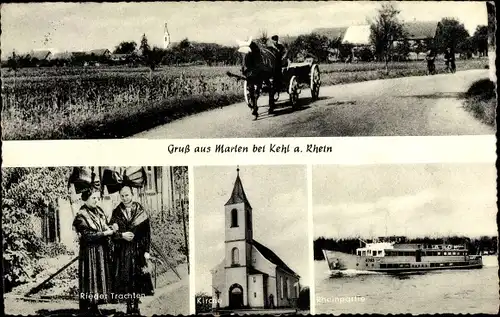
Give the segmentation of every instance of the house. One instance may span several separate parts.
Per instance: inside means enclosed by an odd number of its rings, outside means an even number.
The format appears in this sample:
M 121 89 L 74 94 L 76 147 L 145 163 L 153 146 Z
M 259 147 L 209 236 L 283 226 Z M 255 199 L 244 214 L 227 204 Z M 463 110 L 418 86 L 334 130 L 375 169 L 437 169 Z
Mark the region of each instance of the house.
M 157 216 L 163 218 L 173 214 L 176 208 L 187 207 L 188 202 L 187 183 L 187 172 L 180 170 L 183 167 L 162 167 L 144 166 L 147 176 L 145 188 L 139 189 L 134 189 L 133 194 L 138 202 L 140 202 L 148 212 L 150 216 Z M 76 214 L 82 205 L 81 195 L 76 193 L 74 185 L 70 185 L 69 192 L 68 192 L 70 199 L 63 197 L 58 198 L 56 205 L 47 207 L 43 217 L 33 217 L 32 222 L 35 233 L 46 242 L 59 242 L 69 247 L 74 246 L 76 235 L 72 227 L 72 223 Z M 103 188 L 101 206 L 108 217 L 111 217 L 112 210 L 120 203 L 119 193 L 109 194 L 105 185 Z M 99 181 L 101 181 L 105 169 L 110 169 L 122 172 L 124 167 L 99 166 L 93 167 Z M 182 177 L 174 177 L 175 172 Z
M 96 50 L 91 50 L 89 53 L 89 55 L 99 57 L 109 58 L 111 57 L 111 53 L 109 49 L 94 49 Z
M 53 54 L 51 59 L 54 60 L 71 60 L 73 56 L 74 55 L 70 52 L 58 52 Z
M 239 174 L 239 169 L 237 175 L 231 195 L 224 207 L 225 217 L 225 258 L 212 271 L 212 302 L 213 308 L 228 308 L 232 309 L 249 308 L 293 307 L 300 293 L 299 276 L 275 253 L 261 243 L 256 241 L 253 236 L 253 222 L 252 217 L 253 211 L 245 193 Z
M 412 41 L 422 40 L 433 39 L 435 38 L 438 27 L 439 22 L 435 21 L 416 21 L 412 22 L 403 22 L 403 31 L 406 39 Z
M 415 21 L 411 22 L 403 22 L 403 29 L 404 39 L 394 41 L 395 46 L 401 45 L 402 41 L 408 41 L 410 48 L 410 53 L 408 57 L 411 60 L 423 60 L 425 57 L 425 53 L 434 39 L 436 35 L 439 23 L 440 22 L 434 21 Z
M 370 25 L 356 25 L 348 27 L 346 31 L 342 40 L 342 44 L 351 44 L 355 46 L 370 46 L 370 36 L 371 32 Z
M 125 62 L 129 56 L 129 54 L 112 54 L 111 53 L 110 58 L 113 62 Z
M 52 52 L 48 50 L 35 50 L 28 54 L 30 61 L 35 61 L 41 63 L 49 61 L 52 57 Z
M 342 41 L 348 28 L 349 27 L 334 27 L 332 28 L 317 28 L 312 31 L 312 32 L 321 36 L 326 36 L 329 40 L 334 41 Z

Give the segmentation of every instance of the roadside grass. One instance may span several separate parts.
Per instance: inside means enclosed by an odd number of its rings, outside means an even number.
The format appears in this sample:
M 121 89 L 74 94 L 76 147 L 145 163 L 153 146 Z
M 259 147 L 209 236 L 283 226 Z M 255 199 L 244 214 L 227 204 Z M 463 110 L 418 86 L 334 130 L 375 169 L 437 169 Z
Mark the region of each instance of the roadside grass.
M 496 128 L 496 114 L 497 100 L 495 84 L 489 79 L 482 79 L 471 85 L 471 86 L 465 94 L 465 101 L 464 105 L 465 109 L 469 111 L 477 118 L 488 125 Z
M 229 105 L 243 100 L 243 85 L 226 75 L 227 70 L 238 74 L 239 66 L 198 67 L 164 67 L 154 73 L 152 78 L 148 78 L 149 70 L 145 68 L 105 67 L 101 68 L 45 68 L 21 69 L 16 73 L 2 69 L 2 140 L 104 139 L 124 138 L 189 115 Z M 372 80 L 427 75 L 425 62 L 400 62 L 389 64 L 390 72 L 386 73 L 382 63 L 326 64 L 319 65 L 323 86 L 360 82 Z M 457 70 L 484 69 L 489 60 L 480 59 L 465 61 L 457 61 Z M 484 116 L 491 119 L 491 110 L 485 110 Z M 438 73 L 443 73 L 444 69 L 437 63 Z M 478 109 L 491 109 L 491 107 L 480 107 L 476 105 Z
M 131 103 L 124 107 L 119 106 L 106 108 L 100 111 L 82 111 L 71 113 L 57 112 L 49 113 L 41 117 L 34 117 L 27 120 L 23 119 L 24 115 L 11 110 L 2 115 L 2 132 L 5 140 L 26 140 L 85 139 L 103 139 L 124 138 L 152 128 L 195 113 L 229 105 L 243 100 L 242 94 L 228 93 L 224 94 L 198 95 L 172 98 L 155 103 Z

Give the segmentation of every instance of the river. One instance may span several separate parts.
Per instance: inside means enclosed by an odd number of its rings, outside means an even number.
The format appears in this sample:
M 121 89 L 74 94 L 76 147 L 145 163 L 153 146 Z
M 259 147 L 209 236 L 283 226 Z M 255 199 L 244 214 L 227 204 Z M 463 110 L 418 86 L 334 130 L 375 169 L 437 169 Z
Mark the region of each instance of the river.
M 447 270 L 397 276 L 393 276 L 380 273 L 363 273 L 359 271 L 350 271 L 340 277 L 329 277 L 328 268 L 326 261 L 315 261 L 315 292 L 316 314 L 335 314 L 376 313 L 380 314 L 397 313 L 422 314 L 447 313 L 479 313 L 498 314 L 500 301 L 499 296 L 498 264 L 496 256 L 483 256 L 484 268 L 472 270 Z

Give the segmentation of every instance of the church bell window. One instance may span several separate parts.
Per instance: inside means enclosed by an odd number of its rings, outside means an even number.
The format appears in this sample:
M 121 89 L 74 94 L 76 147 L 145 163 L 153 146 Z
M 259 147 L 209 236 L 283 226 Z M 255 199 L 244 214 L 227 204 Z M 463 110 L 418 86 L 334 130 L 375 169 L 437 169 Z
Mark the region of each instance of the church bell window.
M 232 209 L 231 212 L 231 227 L 238 227 L 238 214 L 237 209 Z

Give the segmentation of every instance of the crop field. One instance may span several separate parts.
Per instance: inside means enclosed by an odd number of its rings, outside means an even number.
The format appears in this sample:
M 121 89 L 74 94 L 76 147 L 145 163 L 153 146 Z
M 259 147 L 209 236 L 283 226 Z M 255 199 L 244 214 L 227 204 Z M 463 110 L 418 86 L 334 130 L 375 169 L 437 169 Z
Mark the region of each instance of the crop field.
M 243 100 L 242 83 L 226 75 L 227 70 L 239 74 L 239 67 L 222 67 L 193 66 L 189 67 L 163 67 L 152 73 L 146 68 L 110 67 L 25 68 L 14 71 L 2 69 L 2 139 L 7 140 L 101 138 L 120 138 L 129 136 L 190 114 L 228 105 Z M 383 64 L 379 63 L 330 64 L 320 65 L 323 86 L 386 78 L 426 75 L 426 62 L 410 62 L 390 63 L 390 72 L 386 75 Z M 476 69 L 484 69 L 488 62 L 487 58 L 467 61 L 457 61 L 457 70 Z M 437 61 L 436 65 L 439 73 L 444 70 L 444 63 Z

